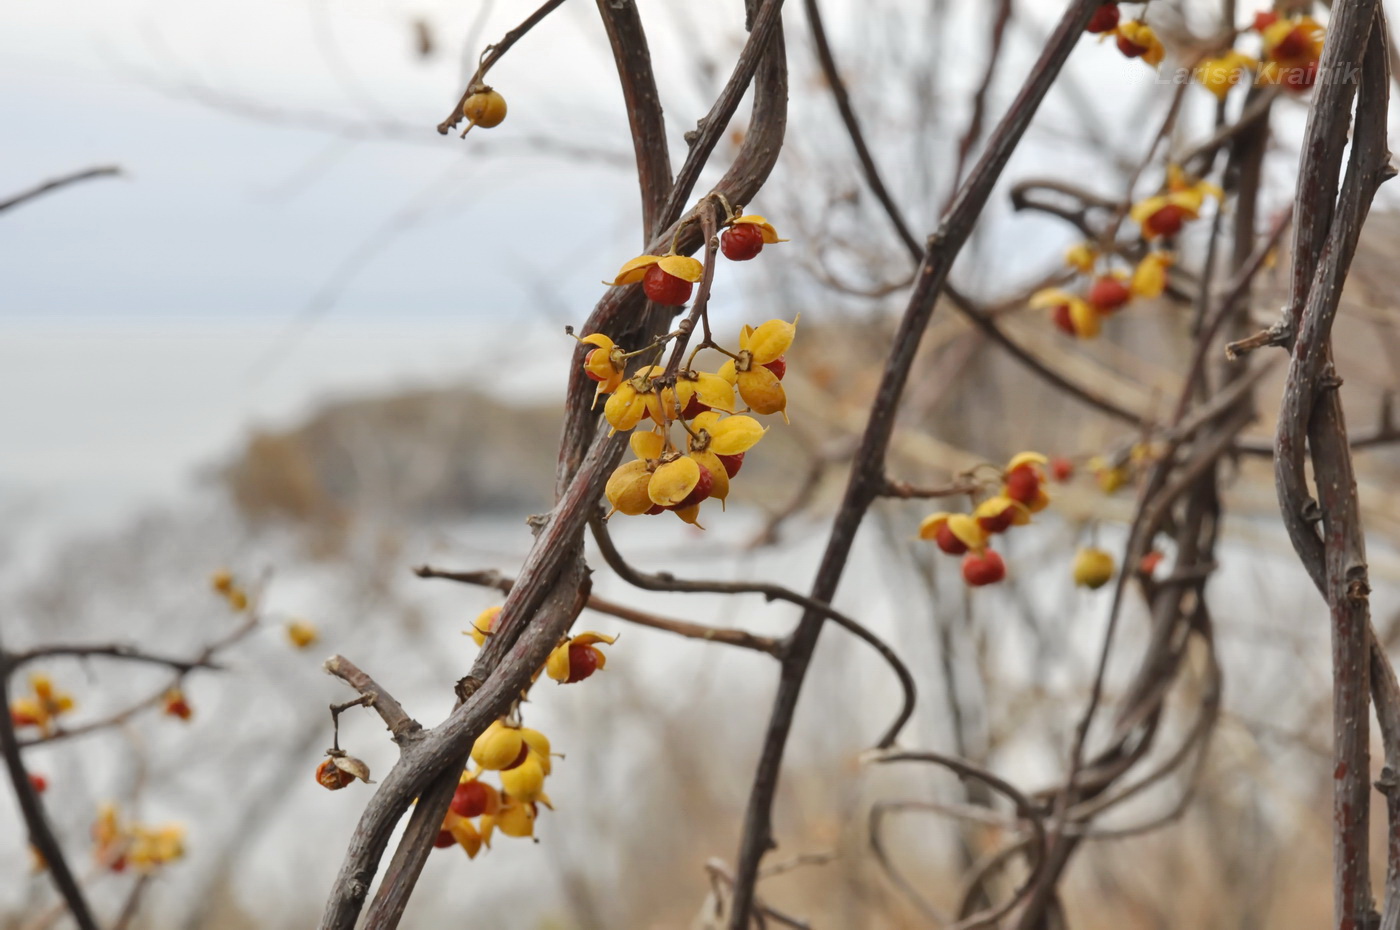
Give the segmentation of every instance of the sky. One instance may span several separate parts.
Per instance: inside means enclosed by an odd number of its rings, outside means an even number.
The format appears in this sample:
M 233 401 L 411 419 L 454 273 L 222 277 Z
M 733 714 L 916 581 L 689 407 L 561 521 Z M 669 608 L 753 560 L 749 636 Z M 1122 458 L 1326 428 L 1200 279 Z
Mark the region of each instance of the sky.
M 463 140 L 435 132 L 465 83 L 463 49 L 479 49 L 517 23 L 522 3 L 416 0 L 411 4 L 354 0 L 49 0 L 7 4 L 0 12 L 0 199 L 56 176 L 99 165 L 119 165 L 124 175 L 75 185 L 0 215 L 0 435 L 11 437 L 0 463 L 0 487 L 108 501 L 173 486 L 230 448 L 253 425 L 289 425 L 329 397 L 451 382 L 482 375 L 460 361 L 489 344 L 512 373 L 568 357 L 562 326 L 581 322 L 615 268 L 638 249 L 638 215 L 624 105 L 592 3 L 565 4 L 506 56 L 489 77 L 511 104 L 506 123 Z M 918 173 L 947 177 L 947 164 L 907 164 L 909 131 L 888 72 L 928 54 L 922 36 L 883 34 L 862 3 L 827 2 L 828 25 L 874 144 L 898 193 Z M 643 3 L 674 156 L 709 100 L 689 63 L 707 54 L 726 62 L 743 37 L 737 0 L 707 1 L 702 20 L 694 6 L 651 0 Z M 801 171 L 843 164 L 836 181 L 856 185 L 828 96 L 813 84 L 811 52 L 800 10 L 787 15 L 793 82 L 790 145 L 770 185 L 795 212 L 804 200 Z M 1053 262 L 1070 234 L 1057 220 L 1013 214 L 1000 193 L 958 271 L 971 290 L 997 299 Z M 1104 124 L 1126 138 L 1150 130 L 1139 107 L 1152 73 L 1086 38 L 1070 68 Z M 1076 142 L 1071 95 L 1055 90 L 1007 174 L 1111 178 L 1107 156 Z M 961 14 L 940 41 L 940 119 L 958 127 L 985 54 L 985 25 L 974 4 L 953 5 Z M 1016 90 L 1054 8 L 1023 4 L 988 105 L 993 118 Z M 758 270 L 740 268 L 716 308 L 722 314 L 761 312 L 744 299 Z M 433 56 L 417 55 L 415 23 L 422 20 L 438 40 Z M 899 249 L 883 225 L 865 232 L 874 248 Z M 917 226 L 932 224 L 938 203 L 911 204 Z M 940 158 L 955 148 L 956 134 L 937 131 Z M 530 379 L 537 398 L 563 375 Z M 787 254 L 799 265 L 810 247 L 798 238 Z M 889 47 L 891 64 L 870 51 Z
M 12 211 L 0 225 L 5 284 L 0 320 L 39 317 L 215 317 L 293 319 L 333 293 L 338 315 L 492 316 L 599 277 L 563 269 L 536 251 L 553 239 L 569 262 L 581 243 L 612 243 L 629 227 L 631 200 L 616 209 L 627 176 L 614 165 L 538 153 L 534 140 L 546 135 L 578 138 L 613 155 L 622 115 L 619 92 L 603 85 L 590 107 L 531 111 L 530 98 L 555 96 L 550 76 L 530 67 L 529 48 L 501 63 L 492 77 L 517 100 L 509 121 L 493 139 L 442 137 L 433 129 L 460 94 L 462 37 L 471 31 L 473 4 L 270 2 L 189 4 L 135 0 L 8 5 L 0 35 L 0 115 L 7 130 L 0 166 L 0 192 L 19 191 L 47 178 L 96 165 L 118 164 L 126 176 L 73 188 Z M 590 69 L 596 53 L 573 5 L 530 37 L 557 77 L 569 69 Z M 444 46 L 426 61 L 414 54 L 412 23 L 420 15 L 432 23 Z M 514 4 L 493 4 L 479 44 L 505 31 Z M 561 216 L 571 217 L 569 235 L 559 229 Z M 527 279 L 549 277 L 543 288 Z

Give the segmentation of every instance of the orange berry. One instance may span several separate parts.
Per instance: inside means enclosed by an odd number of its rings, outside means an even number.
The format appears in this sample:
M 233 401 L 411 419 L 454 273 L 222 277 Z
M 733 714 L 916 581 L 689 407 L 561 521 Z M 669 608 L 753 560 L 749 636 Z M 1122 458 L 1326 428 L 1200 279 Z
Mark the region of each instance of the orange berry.
M 345 787 L 354 780 L 354 776 L 342 770 L 335 765 L 333 759 L 325 758 L 318 766 L 315 773 L 316 781 L 329 790 L 338 790 Z

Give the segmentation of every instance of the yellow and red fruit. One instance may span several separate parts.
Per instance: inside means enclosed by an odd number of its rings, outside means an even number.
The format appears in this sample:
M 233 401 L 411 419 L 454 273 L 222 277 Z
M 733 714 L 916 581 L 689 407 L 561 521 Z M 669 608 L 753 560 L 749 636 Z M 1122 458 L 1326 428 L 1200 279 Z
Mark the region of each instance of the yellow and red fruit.
M 1084 31 L 1091 34 L 1102 34 L 1112 32 L 1118 25 L 1120 18 L 1120 11 L 1117 2 L 1105 2 L 1092 15 Z
M 755 224 L 741 224 L 728 229 L 721 235 L 720 248 L 726 258 L 735 261 L 745 261 L 753 259 L 761 252 L 764 244 L 763 233 Z
M 1130 289 L 1120 278 L 1112 275 L 1104 275 L 1096 279 L 1091 286 L 1087 298 L 1090 304 L 1101 313 L 1107 314 L 1118 310 L 1130 300 L 1132 296 Z
M 962 575 L 967 584 L 974 587 L 979 587 L 999 582 L 1005 578 L 1006 568 L 1002 558 L 995 550 L 987 549 L 981 552 L 969 552 L 964 558 L 962 565 Z
M 549 656 L 546 665 L 546 670 L 549 677 L 562 684 L 580 682 L 606 666 L 606 655 L 597 647 L 596 643 L 613 644 L 615 637 L 589 631 L 575 636 L 556 647 Z M 547 750 L 542 754 L 547 757 Z
M 683 306 L 692 294 L 693 283 L 664 271 L 659 265 L 653 265 L 643 276 L 643 288 L 648 298 L 659 304 L 674 306 Z

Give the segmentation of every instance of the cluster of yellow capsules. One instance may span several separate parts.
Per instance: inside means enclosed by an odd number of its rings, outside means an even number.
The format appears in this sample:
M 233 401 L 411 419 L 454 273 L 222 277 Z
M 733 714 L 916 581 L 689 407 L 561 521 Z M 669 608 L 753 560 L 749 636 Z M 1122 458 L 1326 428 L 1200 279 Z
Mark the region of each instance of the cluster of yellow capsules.
M 773 319 L 756 326 L 744 325 L 733 350 L 711 342 L 707 346 L 728 357 L 715 372 L 694 368 L 696 350 L 684 364 L 660 365 L 670 338 L 630 353 L 605 334 L 592 333 L 579 340 L 591 347 L 582 360 L 584 371 L 597 385 L 596 398 L 607 397 L 603 413 L 613 431 L 632 431 L 630 446 L 635 458 L 617 467 L 604 488 L 613 513 L 636 515 L 672 512 L 686 522 L 697 526 L 702 502 L 714 498 L 723 503 L 748 451 L 763 437 L 766 428 L 753 416 L 786 415 L 787 397 L 782 382 L 787 369 L 785 356 L 795 337 L 796 321 Z M 643 255 L 626 262 L 611 285 L 620 286 L 641 282 L 647 297 L 660 304 L 681 305 L 690 297 L 693 284 L 704 275 L 702 262 L 673 252 L 665 256 Z M 719 249 L 731 260 L 750 260 L 768 243 L 783 241 L 763 216 L 733 214 L 726 219 Z M 654 362 L 627 374 L 629 360 L 654 353 Z M 637 429 L 648 422 L 650 430 Z
M 114 803 L 106 803 L 101 806 L 93 825 L 94 857 L 99 866 L 114 872 L 122 872 L 130 866 L 144 875 L 184 856 L 184 827 L 175 823 L 153 826 L 122 820 Z

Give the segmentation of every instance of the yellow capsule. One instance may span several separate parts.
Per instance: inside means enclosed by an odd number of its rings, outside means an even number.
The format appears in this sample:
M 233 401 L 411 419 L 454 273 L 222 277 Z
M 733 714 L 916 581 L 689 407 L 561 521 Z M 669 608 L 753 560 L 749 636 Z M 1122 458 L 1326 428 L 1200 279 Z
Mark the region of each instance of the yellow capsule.
M 551 752 L 551 744 L 548 738 L 542 732 L 523 726 L 520 731 L 523 738 L 529 748 L 539 757 L 545 775 L 549 775 L 553 765 L 550 760 Z
M 511 765 L 519 759 L 525 744 L 519 728 L 506 726 L 501 720 L 496 720 L 476 739 L 471 752 L 471 758 L 484 769 L 493 770 L 501 770 Z
M 315 643 L 319 637 L 317 629 L 314 625 L 307 621 L 298 619 L 289 622 L 286 626 L 286 633 L 289 640 L 296 648 L 303 649 Z
M 657 468 L 648 483 L 648 491 L 650 499 L 654 504 L 664 507 L 676 505 L 683 502 L 700 481 L 700 465 L 690 456 L 682 456 Z
M 746 349 L 751 353 L 753 365 L 761 366 L 775 361 L 786 353 L 794 340 L 796 324 L 778 319 L 766 321 L 745 338 L 741 337 L 741 348 Z
M 1093 589 L 1100 588 L 1113 578 L 1115 567 L 1115 561 L 1112 555 L 1106 551 L 1098 548 L 1087 547 L 1079 550 L 1074 560 L 1072 568 L 1073 579 L 1077 585 Z
M 515 837 L 528 837 L 533 836 L 535 817 L 534 803 L 521 802 L 511 796 L 493 819 L 494 823 L 505 835 Z
M 473 622 L 471 630 L 467 632 L 478 646 L 484 646 L 486 637 L 492 630 L 498 616 L 502 610 L 502 606 L 494 606 L 483 610 Z
M 533 803 L 543 792 L 545 774 L 542 763 L 536 753 L 531 751 L 523 763 L 500 773 L 502 786 L 507 795 L 513 800 Z
M 507 114 L 507 104 L 501 94 L 490 88 L 485 88 L 470 95 L 463 104 L 463 115 L 472 125 L 484 128 L 493 128 L 503 122 Z

